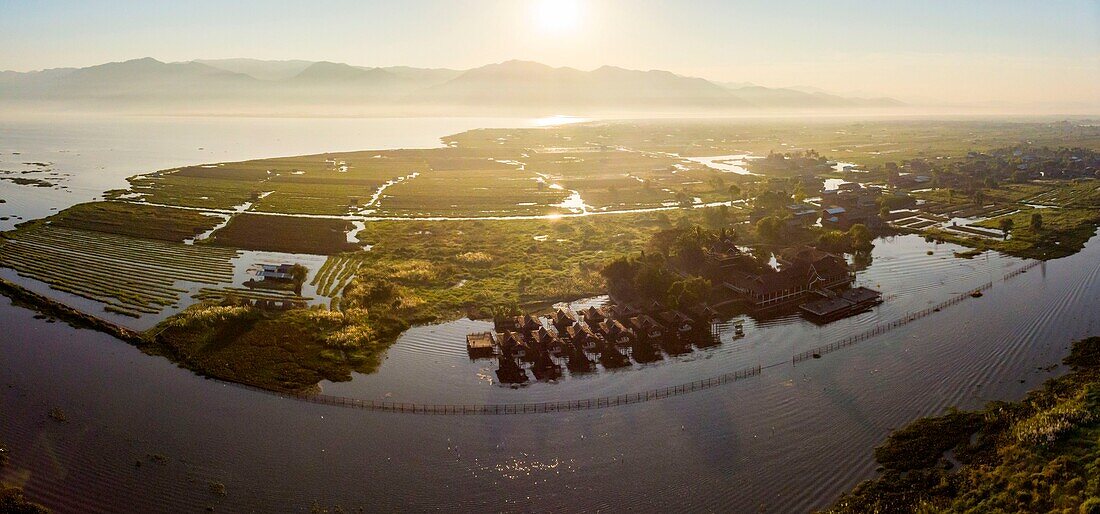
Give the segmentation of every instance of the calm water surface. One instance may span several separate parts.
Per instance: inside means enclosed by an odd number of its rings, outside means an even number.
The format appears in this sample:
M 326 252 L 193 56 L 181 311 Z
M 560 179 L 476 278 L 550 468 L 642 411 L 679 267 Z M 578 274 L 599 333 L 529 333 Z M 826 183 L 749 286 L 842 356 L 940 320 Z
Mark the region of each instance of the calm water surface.
M 789 512 L 821 507 L 860 480 L 873 476 L 871 450 L 892 428 L 951 406 L 976 407 L 991 399 L 1013 399 L 1062 370 L 1045 368 L 1060 361 L 1072 340 L 1100 333 L 1094 306 L 1100 301 L 1100 236 L 1075 256 L 1047 263 L 1007 282 L 999 282 L 985 295 L 860 344 L 796 366 L 789 364 L 790 355 L 926 306 L 1002 275 L 1022 262 L 988 253 L 973 260 L 954 259 L 949 245 L 931 245 L 916 237 L 878 241 L 871 266 L 858 274 L 859 283 L 885 291 L 886 302 L 871 312 L 822 327 L 791 317 L 746 321 L 746 338 L 734 340 L 726 329 L 720 345 L 638 368 L 511 390 L 477 377 L 493 363 L 465 358 L 462 335 L 485 325 L 467 320 L 411 330 L 392 348 L 380 373 L 341 384 L 326 384 L 326 392 L 403 401 L 493 402 L 580 398 L 671 385 L 756 364 L 782 363 L 753 378 L 678 398 L 598 411 L 507 417 L 438 417 L 364 412 L 296 402 L 201 378 L 104 335 L 34 318 L 32 312 L 0 299 L 0 439 L 14 451 L 1 479 L 24 485 L 30 495 L 61 512 L 188 512 L 214 505 L 217 511 L 306 511 L 314 504 L 373 510 L 700 510 Z M 324 150 L 316 147 L 258 146 L 226 157 L 189 154 L 214 142 L 160 140 L 158 131 L 135 129 L 131 155 L 148 165 L 126 164 L 127 159 L 104 161 L 104 169 L 135 165 L 117 176 L 180 164 Z M 49 127 L 6 125 L 0 133 L 0 148 L 48 146 Z M 227 122 L 247 146 L 247 123 L 237 120 L 187 120 L 215 133 Z M 294 120 L 338 133 L 346 120 Z M 365 136 L 338 150 L 386 146 Z M 98 152 L 71 173 L 96 173 Z M 95 141 L 75 136 L 63 146 L 96 148 Z M 210 492 L 211 481 L 225 484 L 228 494 L 224 499 Z M 55 407 L 65 411 L 68 422 L 51 421 L 47 413 Z M 148 460 L 154 454 L 168 458 L 162 466 Z M 303 127 L 281 127 L 287 136 Z

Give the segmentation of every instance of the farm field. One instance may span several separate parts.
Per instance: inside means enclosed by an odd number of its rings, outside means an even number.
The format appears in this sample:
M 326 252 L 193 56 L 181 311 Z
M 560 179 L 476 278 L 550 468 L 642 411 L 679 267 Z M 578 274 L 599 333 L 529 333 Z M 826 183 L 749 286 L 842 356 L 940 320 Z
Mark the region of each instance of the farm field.
M 992 249 L 1019 256 L 1046 259 L 1069 255 L 1079 251 L 1095 231 L 1100 221 L 1100 184 L 1094 179 L 1073 180 L 1038 180 L 1023 184 L 1009 184 L 994 188 L 982 188 L 983 199 L 979 204 L 971 198 L 945 189 L 932 189 L 913 193 L 913 196 L 924 201 L 918 208 L 921 213 L 891 222 L 896 228 L 925 232 L 929 236 L 979 249 Z M 1002 220 L 1011 220 L 1011 237 L 1005 239 L 1002 229 Z M 1042 219 L 1042 226 L 1038 228 L 1031 226 L 1032 214 L 1038 214 Z M 964 217 L 967 221 L 951 226 L 946 225 L 947 220 Z
M 194 211 L 119 202 L 97 202 L 77 205 L 47 219 L 46 222 L 53 226 L 166 241 L 180 242 L 212 229 L 222 221 L 221 217 Z
M 345 220 L 254 214 L 245 213 L 233 217 L 226 226 L 216 231 L 211 235 L 209 243 L 213 245 L 253 250 L 293 253 L 328 254 L 357 249 L 356 245 L 347 242 L 346 232 L 352 228 L 351 222 Z
M 103 303 L 106 311 L 134 317 L 161 312 L 165 307 L 177 305 L 186 290 L 177 286 L 181 281 L 211 285 L 232 281 L 232 267 L 229 261 L 238 253 L 233 250 L 205 246 L 189 245 L 105 233 L 42 225 L 37 225 L 6 234 L 0 244 L 0 262 L 23 276 L 44 282 L 54 289 Z
M 331 298 L 337 297 L 348 283 L 354 278 L 365 259 L 363 254 L 339 254 L 330 256 L 318 271 L 310 284 L 316 286 L 319 295 Z

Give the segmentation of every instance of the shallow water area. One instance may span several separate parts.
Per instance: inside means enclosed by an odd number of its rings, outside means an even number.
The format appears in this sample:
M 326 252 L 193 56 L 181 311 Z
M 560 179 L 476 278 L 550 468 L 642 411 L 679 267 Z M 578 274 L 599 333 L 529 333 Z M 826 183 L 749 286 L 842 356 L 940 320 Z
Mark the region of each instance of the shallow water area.
M 953 252 L 967 250 L 957 245 L 931 243 L 914 234 L 876 240 L 870 264 L 857 272 L 855 285 L 862 285 L 884 292 L 884 303 L 869 311 L 824 325 L 807 320 L 791 308 L 751 315 L 742 314 L 727 318 L 712 327 L 718 344 L 696 343 L 694 351 L 674 356 L 664 352 L 659 361 L 622 368 L 567 376 L 553 382 L 533 382 L 520 387 L 507 387 L 484 379 L 485 374 L 493 376 L 498 363 L 492 359 L 470 360 L 465 349 L 465 334 L 493 330 L 490 322 L 464 319 L 440 324 L 416 327 L 403 334 L 387 353 L 386 361 L 376 373 L 368 375 L 355 374 L 352 382 L 322 383 L 325 394 L 371 400 L 422 403 L 507 403 L 570 400 L 643 391 L 703 379 L 755 365 L 766 366 L 787 361 L 797 353 L 894 320 L 974 289 L 1020 266 L 1024 261 L 989 251 L 972 260 L 955 258 Z M 736 337 L 734 324 L 743 322 L 745 337 Z M 584 308 L 593 301 L 574 303 L 573 309 Z

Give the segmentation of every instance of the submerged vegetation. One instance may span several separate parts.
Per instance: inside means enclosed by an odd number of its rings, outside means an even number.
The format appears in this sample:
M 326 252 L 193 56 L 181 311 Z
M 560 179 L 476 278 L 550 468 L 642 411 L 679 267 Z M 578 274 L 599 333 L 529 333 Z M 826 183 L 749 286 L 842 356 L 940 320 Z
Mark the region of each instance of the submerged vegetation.
M 892 433 L 883 445 L 875 449 L 875 458 L 882 468 L 881 477 L 862 483 L 832 506 L 828 512 L 1056 512 L 1091 513 L 1100 511 L 1100 336 L 1074 342 L 1069 356 L 1064 359 L 1070 373 L 1051 380 L 1019 402 L 993 402 L 981 411 L 952 410 L 941 416 L 922 419 Z

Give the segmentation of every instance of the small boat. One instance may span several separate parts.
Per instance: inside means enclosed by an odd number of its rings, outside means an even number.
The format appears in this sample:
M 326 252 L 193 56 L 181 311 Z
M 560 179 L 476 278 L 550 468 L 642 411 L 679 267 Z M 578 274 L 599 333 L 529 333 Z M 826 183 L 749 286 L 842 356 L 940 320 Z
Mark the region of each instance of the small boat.
M 983 293 L 979 290 L 975 290 L 969 295 L 974 298 L 979 298 L 983 296 Z
M 739 337 L 743 337 L 744 335 L 744 329 L 743 322 L 739 322 L 734 325 L 735 331 L 735 336 Z

